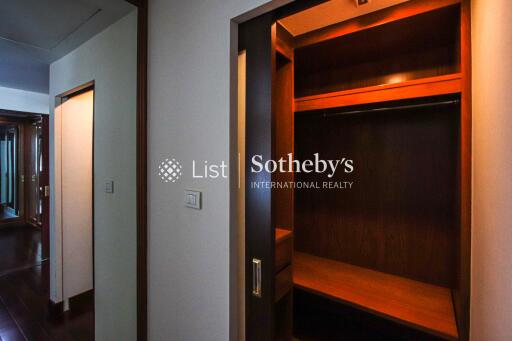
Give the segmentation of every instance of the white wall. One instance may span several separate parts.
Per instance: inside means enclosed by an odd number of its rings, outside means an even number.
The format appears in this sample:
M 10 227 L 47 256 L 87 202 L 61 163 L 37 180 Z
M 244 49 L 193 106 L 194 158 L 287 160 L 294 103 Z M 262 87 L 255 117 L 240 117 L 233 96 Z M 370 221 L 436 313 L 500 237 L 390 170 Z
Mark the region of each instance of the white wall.
M 95 318 L 96 340 L 136 340 L 136 48 L 137 44 L 136 37 L 137 13 L 134 11 L 129 14 L 61 59 L 50 65 L 50 96 L 52 104 L 51 136 L 55 132 L 53 110 L 53 104 L 55 96 L 92 80 L 95 80 L 94 117 L 94 236 Z M 53 300 L 60 301 L 62 293 L 59 285 L 62 281 L 59 221 L 53 213 L 51 219 L 51 295 Z M 115 193 L 110 195 L 104 192 L 104 182 L 109 179 L 113 180 Z M 58 141 L 51 140 L 51 148 L 50 163 L 55 164 L 54 148 Z M 52 167 L 51 182 L 54 186 L 59 179 Z M 51 201 L 52 208 L 60 204 L 52 192 Z
M 503 341 L 512 340 L 512 206 L 512 97 L 510 87 L 512 83 L 512 24 L 510 16 L 512 12 L 512 2 L 508 0 L 472 0 L 473 127 L 473 217 L 472 242 L 471 341 Z
M 49 114 L 49 96 L 46 94 L 28 91 L 3 87 L 0 87 L 0 109 L 29 112 L 34 113 Z
M 230 19 L 263 4 L 265 0 L 152 0 L 149 4 L 149 171 L 149 222 L 149 340 L 228 340 L 229 326 L 229 185 L 227 179 L 206 180 L 192 178 L 191 160 L 215 162 L 229 161 L 230 73 Z M 163 183 L 157 175 L 158 163 L 170 156 L 178 159 L 184 167 L 184 177 L 175 183 Z M 199 211 L 184 207 L 183 200 L 186 187 L 203 191 L 203 209 Z M 236 67 L 233 74 L 236 81 Z M 278 6 L 277 1 L 270 6 Z

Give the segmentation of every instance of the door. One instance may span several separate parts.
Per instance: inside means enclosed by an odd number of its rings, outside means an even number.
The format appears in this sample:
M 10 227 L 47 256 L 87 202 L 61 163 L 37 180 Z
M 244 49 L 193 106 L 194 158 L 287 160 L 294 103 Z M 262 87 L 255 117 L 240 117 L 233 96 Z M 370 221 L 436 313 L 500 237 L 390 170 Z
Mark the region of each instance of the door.
M 62 206 L 61 210 L 62 221 L 63 298 L 66 299 L 87 291 L 93 288 L 93 165 L 93 90 L 89 90 L 63 100 L 61 114 L 61 154 Z
M 272 72 L 271 47 L 271 38 L 272 14 L 267 14 L 248 21 L 240 26 L 239 37 L 239 50 L 246 50 L 246 131 L 245 208 L 245 284 L 245 315 L 246 340 L 274 340 L 274 234 L 271 195 L 271 190 L 265 187 L 261 188 L 252 188 L 254 183 L 271 181 L 271 173 L 265 172 L 255 173 L 251 171 L 251 157 L 258 154 L 265 160 L 272 158 L 272 121 L 271 98 Z
M 26 142 L 25 147 L 26 161 L 25 168 L 27 172 L 27 180 L 26 184 L 27 188 L 26 194 L 26 221 L 31 224 L 38 227 L 42 227 L 41 216 L 41 207 L 42 208 L 40 200 L 41 199 L 40 190 L 41 161 L 42 153 L 41 147 L 42 137 L 41 120 L 27 123 L 25 127 Z
M 50 197 L 49 174 L 49 115 L 43 115 L 41 121 L 41 135 L 40 148 L 41 150 L 39 170 L 39 199 L 41 218 L 40 216 L 42 237 L 42 258 L 45 259 L 49 258 L 49 233 L 50 219 L 49 215 L 50 211 Z
M 286 269 L 280 270 L 276 265 L 276 228 L 293 230 L 293 190 L 272 190 L 271 182 L 293 182 L 293 173 L 270 173 L 264 170 L 256 173 L 252 169 L 252 160 L 254 156 L 261 157 L 263 163 L 268 160 L 277 160 L 293 152 L 293 70 L 291 61 L 293 56 L 290 40 L 285 37 L 275 19 L 306 6 L 306 2 L 298 2 L 274 12 L 257 17 L 241 25 L 239 29 L 239 52 L 244 51 L 245 69 L 245 166 L 245 308 L 245 340 L 290 340 L 292 336 L 292 267 L 288 263 Z M 279 305 L 275 303 L 279 297 Z

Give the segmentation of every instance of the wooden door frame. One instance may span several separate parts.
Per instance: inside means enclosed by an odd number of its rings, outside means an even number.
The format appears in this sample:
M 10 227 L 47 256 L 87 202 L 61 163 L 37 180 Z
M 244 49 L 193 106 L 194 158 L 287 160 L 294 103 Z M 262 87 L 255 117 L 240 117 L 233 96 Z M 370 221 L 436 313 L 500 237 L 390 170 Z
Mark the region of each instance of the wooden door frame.
M 25 126 L 45 117 L 49 117 L 48 114 L 41 113 L 20 111 L 14 110 L 0 109 L 0 121 L 3 123 L 10 123 L 18 125 L 18 136 L 19 142 L 17 150 L 18 158 L 17 164 L 19 175 L 23 175 L 27 179 L 29 178 L 26 167 L 27 155 L 25 148 L 25 138 L 26 132 Z M 27 213 L 28 207 L 28 193 L 29 187 L 24 185 L 19 185 L 24 182 L 20 178 L 18 181 L 18 204 L 19 208 L 18 217 L 9 219 L 9 220 L 0 223 L 0 227 L 13 226 L 23 224 L 29 224 Z M 42 243 L 43 259 L 48 257 L 49 251 L 49 221 L 48 224 L 42 226 Z M 49 216 L 47 213 L 47 217 L 49 220 Z
M 137 7 L 137 90 L 136 135 L 136 183 L 137 191 L 136 195 L 137 243 L 137 341 L 143 341 L 147 340 L 147 255 L 147 76 L 148 24 L 148 0 L 124 0 Z

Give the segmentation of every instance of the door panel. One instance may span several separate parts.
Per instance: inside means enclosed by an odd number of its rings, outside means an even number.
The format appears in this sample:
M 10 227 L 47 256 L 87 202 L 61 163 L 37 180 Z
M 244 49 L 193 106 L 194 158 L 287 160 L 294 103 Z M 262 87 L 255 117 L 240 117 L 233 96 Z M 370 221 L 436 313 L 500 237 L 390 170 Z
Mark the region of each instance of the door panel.
M 293 151 L 293 113 L 291 104 L 284 109 L 286 102 L 293 102 L 293 68 L 290 62 L 283 69 L 282 60 L 278 59 L 276 50 L 284 47 L 284 57 L 293 60 L 292 48 L 289 41 L 276 23 L 277 19 L 310 7 L 325 0 L 297 0 L 272 12 L 257 17 L 244 23 L 239 26 L 239 52 L 245 50 L 246 67 L 245 136 L 245 315 L 245 330 L 246 340 L 290 340 L 292 336 L 292 296 L 289 284 L 279 308 L 275 304 L 276 293 L 275 252 L 275 228 L 279 226 L 289 230 L 293 229 L 293 193 L 289 191 L 274 192 L 266 186 L 259 188 L 253 186 L 258 183 L 274 181 L 293 181 L 293 174 L 273 175 L 264 171 L 257 173 L 251 172 L 252 157 L 256 155 L 261 156 L 263 161 L 277 158 Z M 253 295 L 255 274 L 258 267 L 256 262 L 261 261 L 261 295 Z M 275 145 L 274 140 L 280 136 L 286 143 Z M 277 107 L 280 111 L 276 117 Z M 291 267 L 287 273 L 291 274 Z
M 92 185 L 93 169 L 92 165 L 93 155 L 93 91 L 91 90 L 70 98 L 62 104 L 62 188 L 62 227 L 63 253 L 62 257 L 63 265 L 63 295 L 65 299 L 87 291 L 93 288 L 93 217 L 92 210 L 93 199 Z
M 251 158 L 255 155 L 261 155 L 265 161 L 272 157 L 272 124 L 271 101 L 272 70 L 271 49 L 271 35 L 272 15 L 268 14 L 253 19 L 240 26 L 239 45 L 239 50 L 246 50 L 246 161 L 246 190 L 245 197 L 246 209 L 245 213 L 246 231 L 245 257 L 246 281 L 246 340 L 273 340 L 274 336 L 274 234 L 271 197 L 271 190 L 266 188 L 252 188 L 252 182 L 264 182 L 271 181 L 271 174 L 266 172 L 256 173 L 251 172 Z M 261 261 L 261 294 L 253 294 L 258 261 Z
M 42 153 L 40 172 L 40 189 L 41 211 L 42 233 L 42 258 L 44 259 L 49 258 L 49 233 L 50 219 L 49 221 L 50 206 L 49 168 L 49 115 L 43 115 L 41 125 L 42 140 L 41 141 L 41 155 Z

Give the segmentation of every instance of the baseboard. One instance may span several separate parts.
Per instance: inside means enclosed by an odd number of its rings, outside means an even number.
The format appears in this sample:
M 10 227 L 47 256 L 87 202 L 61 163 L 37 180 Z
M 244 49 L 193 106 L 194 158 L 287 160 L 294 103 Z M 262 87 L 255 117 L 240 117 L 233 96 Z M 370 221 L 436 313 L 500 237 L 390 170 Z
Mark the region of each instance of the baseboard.
M 56 303 L 51 300 L 49 300 L 48 307 L 48 318 L 51 320 L 55 320 L 60 319 L 63 317 L 64 313 L 64 307 L 63 302 L 60 302 Z

